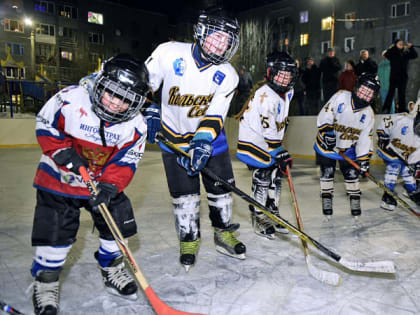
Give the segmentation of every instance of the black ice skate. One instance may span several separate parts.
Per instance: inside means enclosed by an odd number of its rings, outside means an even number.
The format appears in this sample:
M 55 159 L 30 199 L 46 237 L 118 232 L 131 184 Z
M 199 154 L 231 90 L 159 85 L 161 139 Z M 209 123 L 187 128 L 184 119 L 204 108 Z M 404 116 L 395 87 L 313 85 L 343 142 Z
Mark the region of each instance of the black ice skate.
M 34 311 L 36 315 L 56 315 L 58 311 L 59 301 L 59 276 L 60 270 L 53 271 L 49 270 L 40 270 L 35 278 L 33 285 L 33 294 L 32 298 L 34 307 Z
M 390 195 L 387 193 L 385 191 L 382 197 L 382 201 L 380 207 L 385 210 L 392 211 L 394 210 L 397 204 L 396 200 Z
M 136 283 L 130 275 L 125 269 L 125 265 L 123 261 L 123 256 L 120 256 L 111 261 L 111 263 L 106 267 L 100 267 L 103 280 L 107 291 L 112 294 L 132 300 L 137 300 L 137 287 Z M 95 258 L 99 257 L 98 256 L 98 252 L 95 252 Z
M 420 191 L 413 191 L 415 192 L 408 193 L 409 198 L 416 203 L 417 206 L 420 206 Z
M 222 228 L 215 228 L 214 237 L 215 246 L 217 251 L 221 253 L 235 258 L 242 259 L 246 259 L 246 249 L 245 245 L 241 242 L 234 236 L 234 232 L 239 228 L 240 224 L 231 224 L 229 227 L 221 229 Z
M 332 200 L 333 198 L 331 193 L 322 193 L 321 195 L 322 203 L 322 207 L 323 213 L 329 221 L 333 213 Z
M 196 256 L 198 252 L 200 242 L 200 238 L 196 239 L 198 240 L 192 241 L 181 241 L 180 244 L 180 262 L 184 267 L 187 272 L 188 272 L 191 267 L 195 264 Z
M 266 206 L 270 209 L 271 213 L 278 217 L 280 216 L 278 207 L 275 205 L 274 200 L 275 199 L 267 198 L 267 201 Z M 274 224 L 274 227 L 276 231 L 282 234 L 287 234 L 290 232 L 285 227 L 280 224 Z
M 357 217 L 361 215 L 360 197 L 359 195 L 350 195 L 350 201 L 351 215 L 356 218 Z
M 275 239 L 275 229 L 272 223 L 271 222 L 263 213 L 255 211 L 253 206 L 250 205 L 249 208 L 251 211 L 251 220 L 254 231 L 258 236 L 261 236 L 271 240 Z

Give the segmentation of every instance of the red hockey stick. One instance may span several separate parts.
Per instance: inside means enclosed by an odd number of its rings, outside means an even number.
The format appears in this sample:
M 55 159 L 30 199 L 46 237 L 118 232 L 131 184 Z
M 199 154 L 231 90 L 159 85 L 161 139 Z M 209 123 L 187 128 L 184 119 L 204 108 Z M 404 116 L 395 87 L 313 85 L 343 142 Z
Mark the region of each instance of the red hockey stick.
M 162 301 L 156 294 L 152 288 L 151 288 L 134 258 L 119 229 L 109 211 L 106 205 L 103 202 L 98 208 L 119 247 L 127 261 L 129 266 L 157 315 L 206 315 L 204 314 L 183 312 L 173 309 Z M 97 189 L 90 177 L 86 168 L 82 166 L 79 170 L 81 175 L 87 186 L 92 196 L 96 196 L 98 193 Z

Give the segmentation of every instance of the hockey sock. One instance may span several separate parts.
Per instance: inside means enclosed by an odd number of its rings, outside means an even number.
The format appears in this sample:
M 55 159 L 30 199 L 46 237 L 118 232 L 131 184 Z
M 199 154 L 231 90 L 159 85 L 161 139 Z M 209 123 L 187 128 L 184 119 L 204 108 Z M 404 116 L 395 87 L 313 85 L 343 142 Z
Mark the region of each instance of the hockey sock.
M 101 244 L 99 248 L 98 255 L 97 253 L 96 258 L 99 264 L 102 268 L 109 266 L 112 261 L 116 258 L 121 256 L 122 254 L 118 247 L 118 246 L 115 241 L 111 241 L 102 239 L 100 239 Z

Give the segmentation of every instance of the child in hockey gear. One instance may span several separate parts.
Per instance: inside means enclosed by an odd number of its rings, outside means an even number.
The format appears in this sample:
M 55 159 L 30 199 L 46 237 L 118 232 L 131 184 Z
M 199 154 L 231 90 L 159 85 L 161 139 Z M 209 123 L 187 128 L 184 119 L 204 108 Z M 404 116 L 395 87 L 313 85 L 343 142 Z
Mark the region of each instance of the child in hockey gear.
M 394 191 L 396 182 L 399 175 L 403 177 L 404 187 L 410 199 L 420 206 L 420 192 L 416 183 L 416 176 L 420 167 L 420 115 L 418 111 L 414 117 L 412 112 L 408 114 L 404 113 L 390 116 L 385 116 L 381 121 L 377 130 L 378 140 L 378 155 L 384 160 L 386 167 L 384 181 L 384 185 L 392 191 Z M 396 200 L 384 191 L 381 204 L 381 208 L 392 211 L 396 206 Z
M 289 105 L 294 93 L 293 87 L 298 73 L 296 62 L 286 52 L 275 52 L 267 55 L 266 66 L 266 81 L 259 82 L 254 88 L 250 97 L 241 112 L 237 153 L 238 159 L 249 166 L 253 168 L 252 179 L 252 195 L 260 203 L 270 208 L 273 214 L 279 215 L 279 199 L 281 191 L 281 181 L 287 165 L 292 166 L 292 159 L 288 152 L 282 147 L 282 143 L 288 122 Z M 256 234 L 274 240 L 276 230 L 282 233 L 289 233 L 282 225 L 273 225 L 269 219 L 260 211 L 250 205 L 252 225 Z
M 359 176 L 364 176 L 369 169 L 369 160 L 372 153 L 372 135 L 374 120 L 374 115 L 371 106 L 374 102 L 379 91 L 380 84 L 374 75 L 364 73 L 359 77 L 355 92 L 341 90 L 334 94 L 321 110 L 317 119 L 318 132 L 314 148 L 316 152 L 316 158 L 321 170 L 320 184 L 323 214 L 329 218 L 333 213 L 333 207 L 334 177 L 337 159 L 340 169 L 343 174 L 347 193 L 350 197 L 350 204 L 351 214 L 355 217 L 361 216 Z M 352 159 L 357 161 L 361 169 L 359 173 L 336 152 L 343 152 Z
M 162 143 L 160 144 L 169 189 L 173 202 L 176 229 L 180 243 L 180 262 L 187 270 L 195 263 L 200 241 L 200 171 L 205 167 L 229 182 L 234 184 L 234 179 L 225 132 L 223 126 L 233 94 L 238 82 L 238 75 L 229 63 L 239 45 L 239 25 L 236 19 L 229 18 L 221 10 L 212 10 L 200 15 L 194 29 L 195 42 L 191 44 L 172 41 L 159 45 L 145 63 L 150 75 L 150 86 L 156 92 L 163 82 L 161 102 L 162 120 L 162 135 L 190 154 L 191 158 L 179 157 Z M 213 181 L 206 177 L 201 177 L 207 193 L 211 221 L 217 241 L 216 249 L 220 251 L 223 247 L 232 256 L 243 259 L 246 251 L 245 245 L 236 240 L 231 226 L 232 208 L 232 194 L 221 186 L 216 186 Z M 223 238 L 218 238 L 219 230 L 223 230 Z M 237 241 L 239 245 L 232 247 Z
M 37 197 L 32 234 L 32 244 L 35 248 L 35 255 L 31 270 L 34 280 L 33 300 L 35 313 L 44 315 L 57 313 L 59 302 L 59 275 L 68 253 L 76 239 L 79 224 L 80 208 L 84 207 L 90 212 L 96 228 L 99 232 L 100 247 L 95 257 L 100 267 L 106 287 L 111 288 L 121 296 L 132 298 L 136 295 L 137 285 L 124 269 L 121 253 L 97 207 L 102 203 L 106 204 L 123 236 L 127 238 L 135 234 L 137 229 L 130 201 L 123 191 L 130 182 L 144 151 L 147 129 L 146 122 L 139 112 L 145 101 L 148 88 L 147 70 L 142 63 L 128 55 L 118 55 L 106 61 L 99 73 L 86 79 L 90 81 L 80 85 L 65 88 L 52 97 L 43 107 L 37 117 L 36 132 L 37 138 L 43 152 L 34 182 L 37 192 Z M 91 176 L 97 183 L 98 195 L 93 199 L 79 172 L 79 166 L 88 167 Z

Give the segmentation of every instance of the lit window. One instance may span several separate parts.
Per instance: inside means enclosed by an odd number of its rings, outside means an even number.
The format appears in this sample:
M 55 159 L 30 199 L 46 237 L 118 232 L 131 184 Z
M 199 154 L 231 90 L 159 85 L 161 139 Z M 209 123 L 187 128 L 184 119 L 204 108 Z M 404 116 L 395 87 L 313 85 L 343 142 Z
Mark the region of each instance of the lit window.
M 49 13 L 53 14 L 54 12 L 55 5 L 54 2 L 46 1 L 34 1 L 34 10 L 38 12 Z
M 344 52 L 348 53 L 354 50 L 355 37 L 346 37 L 344 40 Z
M 72 61 L 72 52 L 65 51 L 61 51 L 61 58 L 64 59 L 71 61 Z
M 88 15 L 88 21 L 89 23 L 93 23 L 102 25 L 103 23 L 103 15 L 100 13 L 90 12 L 89 10 Z
M 309 34 L 300 34 L 300 46 L 308 45 L 309 38 Z
M 331 30 L 332 26 L 332 18 L 331 16 L 323 19 L 322 20 L 321 29 L 324 30 Z
M 36 27 L 36 33 L 38 34 L 51 36 L 55 36 L 55 27 L 54 25 L 44 24 L 37 24 Z
M 22 22 L 15 20 L 8 19 L 4 19 L 4 30 L 7 31 L 18 32 L 23 33 L 24 31 L 24 27 Z
M 78 14 L 77 8 L 67 5 L 58 5 L 57 8 L 57 12 L 59 16 L 62 16 L 68 18 L 77 19 L 78 15 L 77 12 Z
M 404 3 L 399 3 L 391 5 L 391 17 L 396 18 L 394 17 L 407 16 L 410 14 L 410 2 L 402 2 Z
M 307 23 L 308 21 L 308 11 L 301 11 L 300 14 L 300 23 Z

